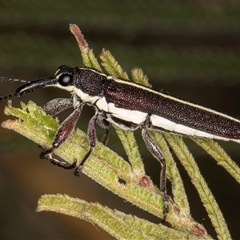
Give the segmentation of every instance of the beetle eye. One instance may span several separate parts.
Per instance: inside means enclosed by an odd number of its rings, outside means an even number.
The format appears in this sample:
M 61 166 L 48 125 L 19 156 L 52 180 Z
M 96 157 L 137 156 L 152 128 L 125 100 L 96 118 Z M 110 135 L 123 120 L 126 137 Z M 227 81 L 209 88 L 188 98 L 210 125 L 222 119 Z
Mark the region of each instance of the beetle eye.
M 63 86 L 68 86 L 72 84 L 73 80 L 73 76 L 68 74 L 61 74 L 63 75 L 59 76 L 58 81 L 59 84 Z

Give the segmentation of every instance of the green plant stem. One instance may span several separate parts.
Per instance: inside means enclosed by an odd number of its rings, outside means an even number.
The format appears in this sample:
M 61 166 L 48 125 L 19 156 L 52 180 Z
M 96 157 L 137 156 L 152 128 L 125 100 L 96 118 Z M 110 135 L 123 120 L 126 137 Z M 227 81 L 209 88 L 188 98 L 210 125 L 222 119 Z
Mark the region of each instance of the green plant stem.
M 208 213 L 210 219 L 218 235 L 218 239 L 224 239 L 226 240 L 231 238 L 226 222 L 218 205 L 213 195 L 207 185 L 207 184 L 202 176 L 198 167 L 192 155 L 183 141 L 181 137 L 174 135 L 165 135 L 166 139 L 186 170 L 191 179 L 191 180 L 197 191 Z

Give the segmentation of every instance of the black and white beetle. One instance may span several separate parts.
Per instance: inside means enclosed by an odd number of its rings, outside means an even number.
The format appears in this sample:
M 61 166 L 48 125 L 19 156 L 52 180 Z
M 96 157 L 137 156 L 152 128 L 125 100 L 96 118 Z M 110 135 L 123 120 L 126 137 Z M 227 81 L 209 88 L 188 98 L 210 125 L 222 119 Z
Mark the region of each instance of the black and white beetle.
M 160 176 L 160 189 L 163 195 L 164 203 L 164 213 L 168 212 L 168 198 L 166 190 L 166 165 L 163 154 L 160 149 L 149 135 L 147 130 L 151 129 L 184 135 L 231 141 L 240 142 L 240 121 L 229 116 L 201 106 L 184 101 L 166 94 L 155 91 L 139 84 L 116 78 L 112 76 L 108 76 L 94 69 L 83 67 L 76 67 L 72 68 L 64 65 L 59 67 L 54 76 L 46 77 L 32 82 L 21 80 L 1 77 L 0 81 L 15 81 L 26 82 L 28 83 L 18 88 L 15 93 L 0 97 L 0 101 L 15 97 L 19 97 L 26 93 L 34 91 L 40 88 L 49 87 L 57 87 L 69 91 L 73 97 L 68 99 L 64 98 L 53 99 L 44 106 L 44 111 L 53 116 L 72 106 L 74 110 L 67 119 L 64 120 L 57 131 L 51 148 L 44 151 L 40 154 L 40 157 L 50 159 L 52 163 L 65 168 L 71 168 L 76 167 L 74 171 L 75 175 L 79 175 L 82 166 L 89 156 L 97 141 L 96 132 L 96 124 L 98 123 L 106 132 L 102 139 L 103 145 L 107 142 L 111 125 L 114 124 L 123 129 L 129 129 L 133 131 L 139 128 L 141 129 L 143 139 L 148 149 L 151 153 L 162 165 Z M 68 166 L 65 162 L 61 162 L 56 159 L 52 158 L 52 153 L 68 138 L 81 114 L 82 109 L 85 104 L 95 107 L 95 114 L 89 122 L 87 134 L 90 142 L 90 148 L 78 166 L 72 165 Z

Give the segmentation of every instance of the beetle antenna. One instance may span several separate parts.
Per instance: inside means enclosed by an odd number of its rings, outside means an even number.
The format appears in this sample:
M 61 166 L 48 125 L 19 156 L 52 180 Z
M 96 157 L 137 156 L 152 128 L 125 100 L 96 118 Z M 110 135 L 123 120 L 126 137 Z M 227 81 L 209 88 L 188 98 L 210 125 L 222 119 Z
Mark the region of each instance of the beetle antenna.
M 19 82 L 26 83 L 30 83 L 31 81 L 20 79 L 11 78 L 5 77 L 0 77 L 0 82 Z M 20 96 L 19 93 L 11 93 L 11 94 L 4 96 L 0 96 L 0 101 L 8 99 L 15 97 L 19 97 Z
M 30 83 L 31 81 L 20 79 L 11 78 L 5 77 L 0 77 L 0 82 L 8 82 L 6 81 L 11 82 L 19 82 L 26 83 Z
M 0 96 L 0 101 L 9 99 L 15 97 L 19 97 L 20 96 L 19 93 L 11 93 L 11 94 L 4 96 Z

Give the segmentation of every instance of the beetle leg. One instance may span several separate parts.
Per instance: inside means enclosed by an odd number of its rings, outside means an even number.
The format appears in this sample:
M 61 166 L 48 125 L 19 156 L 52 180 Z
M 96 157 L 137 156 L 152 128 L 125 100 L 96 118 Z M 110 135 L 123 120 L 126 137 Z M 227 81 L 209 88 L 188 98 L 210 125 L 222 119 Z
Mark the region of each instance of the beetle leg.
M 63 111 L 71 107 L 73 107 L 73 99 L 71 98 L 56 98 L 46 103 L 43 107 L 44 111 L 48 114 L 52 116 L 56 116 L 57 115 Z
M 82 104 L 72 112 L 70 116 L 64 120 L 58 129 L 53 142 L 51 148 L 44 151 L 40 154 L 40 158 L 44 159 L 48 159 L 54 164 L 61 167 L 66 168 L 73 168 L 75 165 L 75 163 L 70 166 L 65 163 L 67 162 L 56 160 L 58 159 L 52 158 L 52 154 L 54 150 L 60 146 L 63 142 L 65 142 L 68 137 L 69 137 L 75 126 L 77 121 L 79 118 L 82 110 L 83 104 Z
M 163 153 L 162 152 L 158 146 L 150 136 L 147 131 L 151 124 L 150 121 L 150 115 L 148 115 L 146 120 L 141 127 L 142 129 L 142 137 L 148 149 L 151 153 L 161 164 L 160 181 L 160 190 L 162 194 L 164 203 L 164 208 L 163 213 L 166 217 L 166 215 L 168 212 L 168 197 L 166 187 L 166 164 Z

